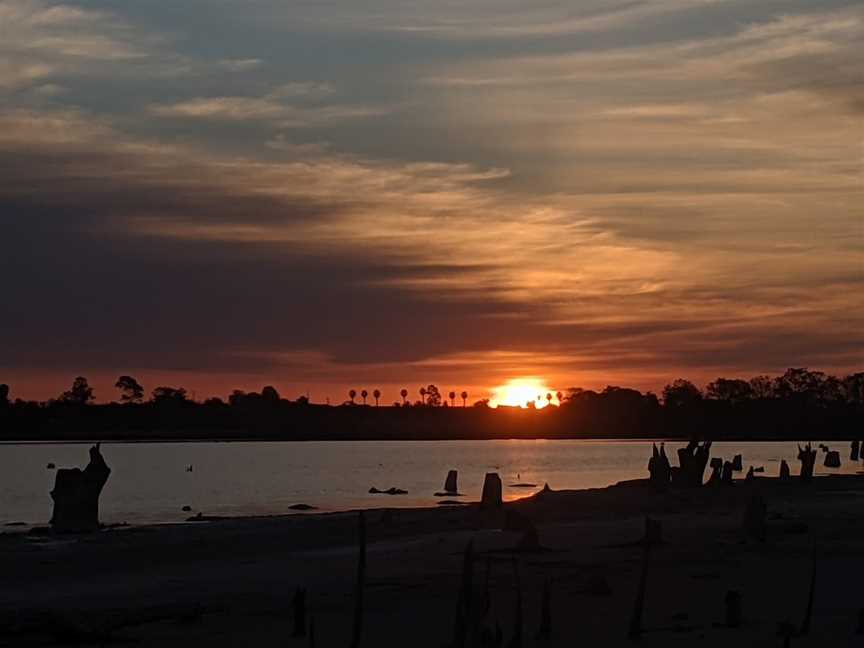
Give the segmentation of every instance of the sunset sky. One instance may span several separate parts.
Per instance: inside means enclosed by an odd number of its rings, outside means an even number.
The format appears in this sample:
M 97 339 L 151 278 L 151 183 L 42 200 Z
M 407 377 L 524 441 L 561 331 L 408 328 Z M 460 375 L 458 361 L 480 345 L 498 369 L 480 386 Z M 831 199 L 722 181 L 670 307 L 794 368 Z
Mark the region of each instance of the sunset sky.
M 864 355 L 864 5 L 857 1 L 633 0 L 149 0 L 144 2 L 0 0 L 0 382 L 10 383 L 13 397 L 55 397 L 79 374 L 89 377 L 100 400 L 113 399 L 116 375 L 131 373 L 149 390 L 158 385 L 185 386 L 199 397 L 273 384 L 288 398 L 309 391 L 313 401 L 344 400 L 348 388 L 381 388 L 388 403 L 426 383 L 470 393 L 472 402 L 513 377 L 534 376 L 553 389 L 614 384 L 655 390 L 680 375 L 701 383 L 723 375 L 750 376 L 800 366 L 840 373 L 863 370 Z

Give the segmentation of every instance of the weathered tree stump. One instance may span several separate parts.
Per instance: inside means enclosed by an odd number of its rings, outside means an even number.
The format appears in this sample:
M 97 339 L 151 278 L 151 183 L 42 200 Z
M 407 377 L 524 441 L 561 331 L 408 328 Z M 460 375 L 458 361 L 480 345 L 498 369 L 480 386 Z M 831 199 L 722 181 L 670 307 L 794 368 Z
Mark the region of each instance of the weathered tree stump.
M 803 449 L 799 444 L 798 460 L 801 462 L 799 477 L 801 481 L 807 482 L 812 481 L 817 451 L 813 449 L 809 441 Z
M 98 443 L 89 450 L 90 460 L 84 471 L 77 468 L 57 470 L 54 488 L 50 493 L 54 503 L 53 513 L 50 523 L 56 532 L 87 532 L 99 530 L 99 497 L 111 471 L 100 452 L 100 444 Z
M 723 466 L 721 478 L 721 483 L 725 485 L 733 485 L 733 464 L 729 461 L 725 461 Z
M 502 483 L 498 473 L 487 473 L 485 476 L 481 499 L 481 506 L 485 508 L 500 508 L 502 505 Z

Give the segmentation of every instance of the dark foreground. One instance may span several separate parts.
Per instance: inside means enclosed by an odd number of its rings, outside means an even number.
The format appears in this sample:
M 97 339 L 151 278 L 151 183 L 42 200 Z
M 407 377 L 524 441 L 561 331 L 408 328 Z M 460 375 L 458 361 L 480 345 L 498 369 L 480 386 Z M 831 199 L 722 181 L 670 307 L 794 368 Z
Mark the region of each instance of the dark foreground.
M 481 593 L 487 580 L 491 605 L 487 621 L 500 624 L 507 647 L 514 636 L 517 614 L 516 570 L 522 589 L 523 646 L 601 646 L 634 645 L 627 637 L 645 554 L 642 539 L 646 513 L 662 522 L 663 543 L 650 549 L 641 646 L 782 646 L 777 629 L 786 621 L 798 632 L 805 620 L 815 552 L 816 576 L 809 635 L 792 638 L 791 646 L 864 646 L 864 635 L 855 634 L 864 602 L 864 476 L 819 478 L 809 486 L 769 478 L 737 483 L 732 487 L 656 493 L 643 483 L 624 484 L 602 490 L 549 492 L 505 506 L 504 513 L 483 513 L 476 507 L 366 512 L 368 549 L 362 646 L 451 646 L 464 551 L 469 539 L 475 539 L 474 589 Z M 356 513 L 228 520 L 184 525 L 117 529 L 86 536 L 45 536 L 5 533 L 0 540 L 0 646 L 82 645 L 195 646 L 309 646 L 309 638 L 292 638 L 291 600 L 297 586 L 307 588 L 318 647 L 349 646 L 354 611 L 358 529 Z M 761 493 L 769 507 L 766 542 L 744 538 L 741 523 L 746 504 L 755 491 Z M 506 511 L 517 511 L 535 522 L 544 551 L 513 551 L 523 533 L 504 530 Z M 743 625 L 738 628 L 724 627 L 726 593 L 732 589 L 741 594 Z M 543 586 L 548 581 L 551 598 L 551 640 L 537 641 Z

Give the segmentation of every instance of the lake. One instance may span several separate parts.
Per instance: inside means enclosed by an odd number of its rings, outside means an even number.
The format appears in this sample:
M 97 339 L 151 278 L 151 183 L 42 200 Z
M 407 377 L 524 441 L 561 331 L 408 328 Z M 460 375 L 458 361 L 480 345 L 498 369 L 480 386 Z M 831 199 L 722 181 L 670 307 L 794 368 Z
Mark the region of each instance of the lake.
M 507 500 L 530 495 L 548 482 L 553 489 L 578 489 L 602 487 L 627 479 L 646 477 L 651 441 L 561 440 L 502 440 L 498 441 L 243 442 L 103 443 L 102 452 L 112 472 L 101 499 L 101 518 L 104 523 L 150 523 L 183 522 L 190 514 L 180 510 L 186 505 L 207 515 L 262 515 L 291 513 L 290 506 L 303 503 L 328 511 L 381 507 L 433 506 L 440 500 L 432 494 L 442 489 L 448 469 L 459 470 L 459 488 L 467 501 L 479 499 L 485 472 L 499 472 Z M 49 521 L 52 505 L 49 493 L 53 486 L 56 471 L 45 468 L 49 462 L 59 467 L 84 467 L 88 460 L 88 444 L 0 444 L 0 525 L 18 521 L 37 526 Z M 796 442 L 750 443 L 714 443 L 711 455 L 731 459 L 736 452 L 743 453 L 745 473 L 749 466 L 765 466 L 766 475 L 777 476 L 781 459 L 786 458 L 795 474 L 798 468 Z M 822 467 L 822 452 L 817 460 L 817 474 L 857 472 L 860 463 L 849 461 L 849 442 L 835 442 L 832 447 L 840 451 L 843 466 L 835 471 Z M 406 496 L 368 495 L 371 486 L 386 489 L 392 486 L 409 491 Z M 684 444 L 666 443 L 670 460 L 677 465 L 676 449 Z M 510 488 L 516 482 L 537 483 L 537 489 Z

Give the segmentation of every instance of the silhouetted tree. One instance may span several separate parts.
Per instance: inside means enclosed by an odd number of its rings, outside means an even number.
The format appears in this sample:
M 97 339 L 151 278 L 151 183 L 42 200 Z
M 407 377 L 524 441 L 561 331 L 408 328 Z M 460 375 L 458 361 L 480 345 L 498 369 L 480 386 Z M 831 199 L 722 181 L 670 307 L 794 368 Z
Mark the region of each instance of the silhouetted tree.
M 465 407 L 467 402 L 468 395 L 468 391 L 462 391 L 460 395 L 463 401 L 463 407 Z
M 845 377 L 842 381 L 844 396 L 848 402 L 858 404 L 864 404 L 864 372 L 858 372 Z
M 421 387 L 419 391 L 421 398 L 422 404 L 426 406 L 426 389 L 422 387 Z
M 702 395 L 699 389 L 691 382 L 683 379 L 677 379 L 664 387 L 662 394 L 665 407 L 676 408 L 695 404 L 702 400 Z
M 834 376 L 826 376 L 821 386 L 821 390 L 820 398 L 823 403 L 834 403 L 846 401 L 845 390 L 842 381 Z
M 85 377 L 79 376 L 74 379 L 71 389 L 62 394 L 60 400 L 65 403 L 79 405 L 85 405 L 94 399 L 94 393 Z
M 269 403 L 278 403 L 280 400 L 280 396 L 277 390 L 272 386 L 266 386 L 262 389 L 261 394 L 262 400 L 263 400 Z
M 489 408 L 490 399 L 489 398 L 485 398 L 475 402 L 472 407 L 483 408 Z
M 400 395 L 402 399 L 402 401 L 403 407 L 406 403 L 406 400 L 409 393 L 407 389 L 403 388 L 400 392 Z
M 152 393 L 152 402 L 158 404 L 164 404 L 173 403 L 177 404 L 187 402 L 187 391 L 183 388 L 176 388 L 165 386 L 161 386 L 154 389 Z
M 365 406 L 367 402 L 368 392 L 365 388 L 361 391 L 361 395 L 363 402 Z
M 298 405 L 308 405 L 309 403 L 309 398 L 305 395 L 301 395 L 296 399 L 295 403 Z
M 127 375 L 122 375 L 118 379 L 114 386 L 120 391 L 121 401 L 128 403 L 134 403 L 142 400 L 144 393 L 143 387 L 139 384 L 135 378 Z
M 0 406 L 7 406 L 9 403 L 9 386 L 6 384 L 0 384 Z
M 734 403 L 750 400 L 754 397 L 754 391 L 751 385 L 748 381 L 740 379 L 731 379 L 719 378 L 705 386 L 705 397 L 709 399 L 727 402 Z
M 376 388 L 373 392 L 373 396 L 375 400 L 375 404 L 377 408 L 379 405 L 379 400 L 381 395 L 381 391 L 380 390 Z
M 754 398 L 762 400 L 770 399 L 774 397 L 773 381 L 771 377 L 766 375 L 760 375 L 750 379 L 749 382 Z
M 547 393 L 546 395 L 547 405 L 551 405 L 551 402 L 553 397 L 551 393 Z
M 448 395 L 449 397 L 451 406 L 455 405 L 456 392 L 454 391 L 450 391 Z
M 558 401 L 559 405 L 563 403 L 563 395 L 561 391 L 557 391 L 556 393 L 556 397 Z
M 438 389 L 434 384 L 429 384 L 425 389 L 426 404 L 429 406 L 440 406 L 442 400 L 441 395 Z
M 782 376 L 775 378 L 773 387 L 775 396 L 781 398 L 787 398 L 794 396 L 807 400 L 815 400 L 820 396 L 822 384 L 825 380 L 825 374 L 821 372 L 814 372 L 804 368 L 789 368 Z
M 355 403 L 355 399 L 357 394 L 356 390 L 352 389 L 350 390 L 349 391 L 349 395 L 350 401 L 352 405 Z

